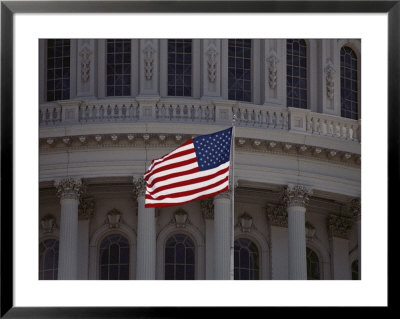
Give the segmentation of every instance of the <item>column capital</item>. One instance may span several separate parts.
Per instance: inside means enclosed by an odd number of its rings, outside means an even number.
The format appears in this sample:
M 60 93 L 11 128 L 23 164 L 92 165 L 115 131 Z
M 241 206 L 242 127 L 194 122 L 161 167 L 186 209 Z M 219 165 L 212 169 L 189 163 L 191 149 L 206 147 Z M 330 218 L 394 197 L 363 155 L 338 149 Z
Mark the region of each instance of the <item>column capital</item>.
M 66 177 L 68 178 L 59 179 L 54 182 L 54 186 L 56 187 L 57 191 L 57 195 L 61 200 L 64 199 L 79 199 L 80 196 L 82 191 L 82 182 L 80 178 L 74 177 Z
M 95 202 L 93 197 L 90 197 L 85 194 L 82 194 L 79 201 L 78 212 L 78 216 L 80 220 L 86 220 L 91 218 L 94 214 L 94 212 Z
M 310 187 L 303 185 L 298 185 L 291 184 L 287 185 L 284 191 L 284 201 L 287 207 L 298 206 L 305 207 L 309 199 L 309 196 L 312 195 L 312 190 Z
M 268 204 L 266 208 L 266 212 L 267 218 L 271 226 L 286 227 L 287 229 L 288 225 L 288 215 L 284 205 L 278 205 Z
M 327 222 L 328 230 L 330 237 L 336 237 L 346 239 L 348 239 L 348 234 L 351 228 L 353 223 L 351 218 L 346 216 L 330 214 L 328 217 Z
M 134 192 L 137 196 L 138 197 L 145 196 L 146 188 L 146 182 L 143 177 L 133 177 Z
M 212 198 L 208 198 L 206 199 L 202 199 L 200 202 L 201 207 L 202 215 L 204 219 L 214 219 L 214 204 Z
M 231 199 L 231 189 L 227 189 L 229 190 L 220 193 L 214 196 L 214 199 Z

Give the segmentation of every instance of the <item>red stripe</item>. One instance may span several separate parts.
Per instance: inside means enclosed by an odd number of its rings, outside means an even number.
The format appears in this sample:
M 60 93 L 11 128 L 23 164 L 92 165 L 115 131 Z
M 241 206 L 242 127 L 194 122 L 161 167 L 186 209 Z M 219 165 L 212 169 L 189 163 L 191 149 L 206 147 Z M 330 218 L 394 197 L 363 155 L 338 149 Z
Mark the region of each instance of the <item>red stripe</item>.
M 193 142 L 193 141 L 194 140 L 190 139 L 172 151 L 166 154 L 165 154 L 159 158 L 155 159 L 152 160 L 150 164 L 150 166 L 156 161 L 161 160 L 159 159 L 164 159 L 166 157 L 171 153 L 176 150 Z M 145 175 L 147 173 L 146 171 Z
M 183 161 L 167 165 L 154 170 L 148 175 L 145 178 L 146 182 L 150 177 L 159 172 L 165 171 L 171 169 L 177 168 L 180 167 L 197 162 L 197 158 L 196 157 L 194 158 Z
M 169 160 L 182 156 L 184 156 L 190 154 L 195 153 L 195 150 L 193 149 L 188 149 L 190 150 L 185 150 L 174 154 L 167 158 L 165 161 Z M 154 165 L 151 170 L 146 171 L 145 175 L 151 172 L 155 169 L 161 164 L 164 162 L 164 160 L 163 160 Z
M 213 184 L 208 185 L 204 187 L 193 190 L 190 190 L 182 192 L 166 195 L 159 196 L 156 198 L 148 194 L 144 195 L 146 199 L 158 200 L 162 200 L 168 198 L 176 198 L 193 195 L 197 193 L 199 193 L 205 190 L 213 188 L 218 186 L 228 181 L 228 177 L 227 175 L 224 179 Z
M 157 182 L 168 180 L 168 179 L 191 174 L 199 172 L 199 167 L 196 167 L 189 170 L 180 172 L 173 173 L 163 176 L 153 179 L 152 183 L 150 184 L 147 183 L 146 186 L 149 188 L 153 187 Z
M 228 186 L 223 189 L 219 191 L 212 193 L 200 196 L 191 200 L 185 201 L 178 203 L 155 203 L 145 204 L 145 208 L 164 207 L 174 206 L 183 204 L 207 198 L 212 197 L 220 193 L 228 190 L 229 188 Z
M 229 171 L 229 167 L 226 168 L 221 170 L 213 174 L 201 177 L 191 179 L 184 181 L 178 182 L 171 184 L 165 185 L 158 188 L 154 191 L 152 192 L 148 192 L 152 195 L 154 195 L 161 191 L 172 188 L 184 186 L 202 182 L 209 180 L 218 176 L 224 174 L 228 171 Z

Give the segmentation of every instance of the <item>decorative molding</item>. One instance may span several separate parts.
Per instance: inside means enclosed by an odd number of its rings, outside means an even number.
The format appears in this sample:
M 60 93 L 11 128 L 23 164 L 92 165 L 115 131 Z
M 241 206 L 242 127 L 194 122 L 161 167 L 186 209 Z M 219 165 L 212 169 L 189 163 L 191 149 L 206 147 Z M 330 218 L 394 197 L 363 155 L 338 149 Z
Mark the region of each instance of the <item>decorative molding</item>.
M 46 234 L 51 233 L 52 233 L 55 228 L 57 227 L 56 224 L 56 219 L 52 214 L 48 214 L 41 218 L 40 223 L 42 231 Z
M 267 218 L 271 226 L 285 227 L 286 229 L 288 226 L 288 215 L 284 205 L 275 205 L 269 204 L 266 209 L 266 212 Z
M 84 220 L 90 219 L 94 214 L 95 204 L 94 198 L 89 196 L 88 196 L 86 192 L 84 192 L 80 198 L 78 209 L 78 213 L 79 219 Z
M 54 183 L 55 188 L 56 186 L 57 195 L 61 200 L 66 199 L 74 199 L 78 200 L 81 194 L 82 186 L 82 182 L 80 178 L 67 177 L 67 178 L 56 180 Z
M 146 188 L 146 182 L 143 177 L 138 177 L 140 178 L 134 177 L 133 178 L 134 192 L 138 198 L 140 196 L 145 196 Z
M 268 70 L 268 78 L 269 86 L 271 89 L 275 89 L 277 84 L 277 64 L 279 63 L 279 59 L 276 57 L 276 53 L 274 52 L 267 58 Z
M 243 213 L 243 214 L 239 216 L 239 224 L 241 228 L 242 232 L 250 232 L 251 229 L 253 225 L 253 219 L 251 215 L 250 215 L 246 212 Z
M 285 188 L 284 193 L 284 201 L 287 207 L 298 206 L 305 207 L 309 199 L 309 196 L 312 195 L 312 191 L 309 187 L 302 185 L 296 185 L 290 184 Z
M 324 71 L 326 75 L 326 87 L 327 97 L 331 100 L 333 100 L 334 96 L 334 80 L 336 72 L 334 68 L 333 67 L 332 62 L 329 60 L 327 65 L 324 70 Z
M 178 210 L 174 212 L 174 218 L 175 226 L 178 228 L 185 228 L 186 224 L 188 221 L 188 215 L 186 211 L 181 208 L 178 209 Z
M 360 198 L 356 198 L 352 200 L 350 204 L 350 209 L 353 217 L 355 221 L 360 221 L 361 219 L 361 200 Z
M 81 68 L 81 78 L 82 82 L 86 82 L 89 81 L 90 75 L 90 57 L 92 54 L 92 53 L 88 47 L 84 46 L 79 53 L 79 55 L 81 58 L 80 62 Z
M 147 45 L 143 51 L 144 55 L 144 64 L 145 76 L 146 80 L 151 80 L 153 75 L 153 71 L 154 55 L 155 52 L 152 45 L 151 44 L 147 44 Z
M 118 228 L 120 227 L 121 219 L 121 215 L 122 215 L 120 211 L 114 208 L 115 209 L 113 209 L 107 213 L 107 218 L 106 222 L 110 228 L 115 229 L 113 228 Z
M 346 239 L 348 239 L 348 234 L 351 228 L 353 223 L 351 218 L 345 216 L 339 215 L 330 214 L 327 219 L 327 223 L 329 235 L 332 237 L 336 237 Z
M 305 223 L 306 235 L 306 239 L 309 241 L 313 241 L 315 238 L 316 233 L 316 229 L 310 222 L 306 221 Z
M 216 79 L 217 61 L 217 57 L 218 53 L 216 47 L 212 44 L 211 44 L 208 49 L 206 53 L 207 57 L 208 73 L 208 78 L 211 83 L 214 83 Z
M 214 219 L 214 205 L 213 200 L 212 198 L 208 198 L 206 199 L 202 199 L 200 202 L 201 207 L 202 215 L 204 219 Z

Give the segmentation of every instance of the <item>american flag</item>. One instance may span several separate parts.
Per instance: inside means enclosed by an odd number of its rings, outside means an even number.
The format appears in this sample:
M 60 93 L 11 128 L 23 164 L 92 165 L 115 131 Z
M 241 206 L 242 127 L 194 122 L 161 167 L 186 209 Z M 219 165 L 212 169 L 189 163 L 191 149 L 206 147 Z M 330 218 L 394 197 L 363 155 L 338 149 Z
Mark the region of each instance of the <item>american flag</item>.
M 144 176 L 146 183 L 145 207 L 162 207 L 178 205 L 189 202 L 213 196 L 221 192 L 228 190 L 229 185 L 230 152 L 231 146 L 232 128 L 211 134 L 199 136 L 189 140 L 173 151 L 159 158 L 152 161 Z

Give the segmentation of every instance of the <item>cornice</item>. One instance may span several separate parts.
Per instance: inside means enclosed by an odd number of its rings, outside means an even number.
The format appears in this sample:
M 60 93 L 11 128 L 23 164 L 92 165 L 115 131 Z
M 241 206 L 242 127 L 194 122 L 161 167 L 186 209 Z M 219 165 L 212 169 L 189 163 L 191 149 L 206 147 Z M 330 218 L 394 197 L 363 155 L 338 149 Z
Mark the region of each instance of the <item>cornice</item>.
M 44 154 L 49 152 L 69 150 L 101 149 L 106 148 L 140 148 L 144 147 L 153 148 L 173 148 L 178 146 L 185 141 L 198 135 L 162 133 L 156 134 L 152 133 L 106 133 L 102 134 L 96 134 L 69 136 L 63 136 L 40 138 L 39 143 L 40 152 Z M 361 155 L 356 153 L 342 151 L 327 147 L 325 148 L 317 146 L 263 139 L 257 139 L 240 137 L 236 137 L 235 142 L 237 152 L 244 152 L 265 154 L 270 154 L 316 160 L 330 163 L 359 168 L 361 167 Z

